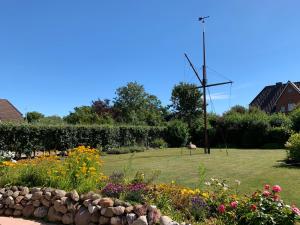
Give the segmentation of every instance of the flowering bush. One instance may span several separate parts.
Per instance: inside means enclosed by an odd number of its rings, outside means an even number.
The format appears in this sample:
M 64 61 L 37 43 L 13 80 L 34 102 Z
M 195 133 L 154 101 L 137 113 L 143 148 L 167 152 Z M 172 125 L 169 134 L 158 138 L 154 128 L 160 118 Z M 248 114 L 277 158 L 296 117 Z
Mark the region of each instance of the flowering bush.
M 296 162 L 300 162 L 300 133 L 295 133 L 297 134 L 292 134 L 288 141 L 287 142 L 285 146 L 289 150 L 288 153 L 288 158 Z
M 238 200 L 240 201 L 234 201 L 229 204 L 225 203 L 219 205 L 217 218 L 218 216 L 225 224 L 252 225 L 271 225 L 275 224 L 288 225 L 293 225 L 298 218 L 300 214 L 299 209 L 294 206 L 290 206 L 285 204 L 280 198 L 279 194 L 282 190 L 279 185 L 274 185 L 271 190 L 270 185 L 265 185 L 264 191 L 259 191 L 254 193 L 250 196 L 243 197 Z
M 98 188 L 102 188 L 105 177 L 102 172 L 102 162 L 99 154 L 97 150 L 89 147 L 80 146 L 69 151 L 68 156 L 64 158 L 60 158 L 56 156 L 43 156 L 32 159 L 20 160 L 16 162 L 6 161 L 1 163 L 0 168 L 0 172 L 1 176 L 0 181 L 1 186 L 9 184 L 13 185 L 38 186 L 47 186 L 59 188 L 67 190 L 76 189 L 80 192 L 86 192 Z

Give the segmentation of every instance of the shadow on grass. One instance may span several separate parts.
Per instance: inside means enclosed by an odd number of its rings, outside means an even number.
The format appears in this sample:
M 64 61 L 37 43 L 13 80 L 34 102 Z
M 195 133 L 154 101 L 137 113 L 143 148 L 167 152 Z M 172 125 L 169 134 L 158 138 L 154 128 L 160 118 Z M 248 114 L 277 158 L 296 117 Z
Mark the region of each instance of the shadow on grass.
M 300 164 L 299 162 L 295 162 L 287 160 L 278 160 L 277 163 L 279 163 L 273 166 L 273 167 L 277 168 L 281 168 L 296 169 L 300 169 Z

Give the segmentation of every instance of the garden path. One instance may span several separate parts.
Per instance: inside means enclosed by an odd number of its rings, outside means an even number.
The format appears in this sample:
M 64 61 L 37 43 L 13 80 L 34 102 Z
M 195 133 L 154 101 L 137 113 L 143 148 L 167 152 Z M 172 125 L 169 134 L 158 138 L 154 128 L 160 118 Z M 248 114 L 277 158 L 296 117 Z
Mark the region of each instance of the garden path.
M 35 221 L 22 219 L 22 218 L 3 217 L 0 217 L 0 225 L 56 225 L 54 224 L 43 222 Z

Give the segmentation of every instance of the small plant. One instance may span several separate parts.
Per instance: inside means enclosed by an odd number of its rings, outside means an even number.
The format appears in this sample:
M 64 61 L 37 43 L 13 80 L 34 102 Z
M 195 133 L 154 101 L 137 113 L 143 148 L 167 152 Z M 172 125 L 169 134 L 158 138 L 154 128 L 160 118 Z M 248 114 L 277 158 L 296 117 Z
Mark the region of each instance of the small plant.
M 154 139 L 152 142 L 151 140 L 150 147 L 153 148 L 157 148 L 162 149 L 167 147 L 168 145 L 166 141 L 162 138 L 158 138 Z
M 43 156 L 32 159 L 20 160 L 16 162 L 6 161 L 1 163 L 0 168 L 0 185 L 4 186 L 8 184 L 15 185 L 22 185 L 31 187 L 34 186 L 48 186 L 68 190 L 76 189 L 79 192 L 87 192 L 104 186 L 103 182 L 106 178 L 102 172 L 102 162 L 99 153 L 96 149 L 80 146 L 79 147 L 72 149 L 68 152 L 68 156 L 64 158 L 60 158 L 56 156 Z
M 292 134 L 288 141 L 287 141 L 286 145 L 285 145 L 288 150 L 288 158 L 296 162 L 300 162 L 300 133 L 295 133 L 297 134 Z

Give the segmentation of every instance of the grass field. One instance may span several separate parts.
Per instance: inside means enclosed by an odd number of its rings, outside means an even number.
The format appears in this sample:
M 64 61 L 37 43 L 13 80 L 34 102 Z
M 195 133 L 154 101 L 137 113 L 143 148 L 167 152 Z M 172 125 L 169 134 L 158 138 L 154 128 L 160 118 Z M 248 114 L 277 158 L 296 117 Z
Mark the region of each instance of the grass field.
M 285 150 L 260 150 L 256 149 L 250 150 L 244 150 L 230 149 L 227 154 L 225 149 L 213 149 L 211 155 L 204 155 L 202 150 L 193 151 L 191 156 L 190 151 L 186 149 L 176 149 L 150 150 L 145 152 L 139 153 L 120 155 L 109 155 L 103 156 L 104 164 L 104 170 L 106 175 L 111 174 L 114 170 L 120 171 L 126 167 L 130 168 L 130 174 L 133 175 L 139 170 L 149 174 L 152 170 L 160 170 L 161 174 L 157 181 L 167 183 L 173 180 L 180 184 L 195 188 L 199 183 L 199 165 L 204 166 L 206 171 L 205 176 L 207 180 L 212 177 L 226 179 L 229 183 L 233 183 L 237 179 L 241 181 L 241 185 L 239 190 L 243 193 L 249 193 L 261 188 L 265 184 L 278 184 L 282 186 L 283 190 L 282 197 L 287 203 L 300 205 L 300 168 L 292 168 L 281 166 L 280 160 L 283 160 L 286 156 Z

